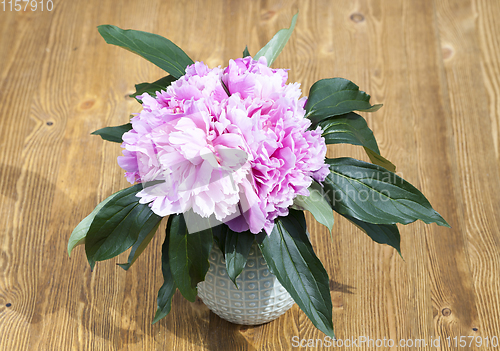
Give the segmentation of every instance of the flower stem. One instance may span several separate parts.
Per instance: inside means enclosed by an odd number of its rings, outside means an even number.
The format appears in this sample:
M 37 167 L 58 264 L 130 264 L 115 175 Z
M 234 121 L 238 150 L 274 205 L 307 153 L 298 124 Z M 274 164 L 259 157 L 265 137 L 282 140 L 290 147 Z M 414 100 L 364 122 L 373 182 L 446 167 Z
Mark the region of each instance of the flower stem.
M 221 84 L 224 90 L 228 96 L 229 98 L 231 95 L 228 88 L 227 87 L 223 81 L 221 79 Z

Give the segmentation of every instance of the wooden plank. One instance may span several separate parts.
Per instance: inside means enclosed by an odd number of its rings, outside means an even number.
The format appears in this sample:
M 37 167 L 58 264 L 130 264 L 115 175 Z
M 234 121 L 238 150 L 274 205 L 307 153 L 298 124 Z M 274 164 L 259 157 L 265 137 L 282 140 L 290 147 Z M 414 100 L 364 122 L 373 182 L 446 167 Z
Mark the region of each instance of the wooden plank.
M 468 335 L 477 320 L 477 311 L 474 301 L 474 288 L 470 273 L 469 260 L 465 253 L 467 244 L 464 238 L 464 229 L 460 220 L 459 210 L 461 201 L 460 195 L 457 190 L 456 165 L 453 159 L 456 150 L 452 140 L 453 132 L 450 123 L 451 115 L 446 84 L 442 78 L 443 72 L 438 29 L 441 24 L 432 11 L 432 7 L 423 2 L 408 9 L 408 13 L 428 13 L 427 19 L 409 16 L 410 21 L 407 43 L 409 70 L 415 74 L 410 76 L 409 84 L 412 106 L 416 116 L 414 126 L 416 136 L 417 150 L 418 179 L 424 192 L 431 195 L 429 200 L 450 222 L 452 229 L 424 226 L 421 232 L 426 235 L 418 247 L 425 247 L 425 254 L 427 270 L 431 301 L 427 301 L 427 321 L 432 316 L 434 320 L 434 326 L 427 324 L 427 334 L 442 338 Z M 433 45 L 415 42 L 416 37 L 425 39 L 426 34 L 435 38 Z M 461 316 L 450 323 L 449 311 Z M 433 23 L 432 28 L 434 33 L 425 31 L 429 23 Z M 453 247 L 444 256 L 443 251 L 448 247 Z M 432 301 L 432 315 L 429 308 Z M 422 27 L 421 23 L 428 24 Z
M 500 200 L 499 192 L 489 190 L 499 187 L 498 159 L 497 100 L 491 88 L 498 84 L 493 69 L 498 66 L 498 61 L 494 63 L 496 54 L 492 50 L 490 38 L 498 35 L 498 27 L 492 21 L 492 16 L 500 9 L 495 2 L 478 2 L 438 1 L 436 5 L 443 55 L 446 81 L 451 113 L 449 120 L 453 128 L 454 141 L 456 152 L 453 161 L 456 166 L 455 174 L 459 177 L 456 186 L 460 198 L 464 200 L 459 206 L 460 215 L 459 219 L 467 245 L 464 253 L 468 260 L 469 270 L 475 293 L 465 306 L 462 301 L 457 305 L 456 314 L 451 314 L 447 323 L 463 324 L 465 335 L 497 335 L 500 329 L 499 320 L 499 281 L 491 277 L 498 277 L 500 273 L 499 261 L 500 253 L 499 223 L 496 215 Z M 463 313 L 473 301 L 476 306 L 477 312 L 473 319 L 468 319 Z

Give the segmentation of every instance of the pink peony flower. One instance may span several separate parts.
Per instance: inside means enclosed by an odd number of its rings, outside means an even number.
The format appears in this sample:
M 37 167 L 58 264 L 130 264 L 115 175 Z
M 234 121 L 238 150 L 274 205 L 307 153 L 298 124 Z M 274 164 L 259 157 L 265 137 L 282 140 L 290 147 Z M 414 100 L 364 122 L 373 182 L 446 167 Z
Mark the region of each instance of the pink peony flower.
M 314 179 L 322 182 L 328 173 L 328 167 L 324 162 L 326 147 L 320 128 L 309 131 L 310 121 L 304 117 L 305 98 L 301 98 L 300 83 L 287 84 L 287 70 L 267 68 L 265 57 L 256 62 L 249 57 L 229 61 L 228 67 L 223 70 L 219 68 L 210 69 L 200 61 L 186 68 L 186 74 L 153 98 L 146 93 L 139 98 L 143 101 L 143 110 L 131 119 L 133 129 L 123 135 L 123 155 L 118 158 L 119 166 L 126 170 L 125 176 L 130 183 L 141 182 L 146 186 L 138 195 L 141 203 L 149 203 L 153 211 L 160 216 L 192 210 L 203 218 L 213 216 L 237 232 L 248 230 L 256 234 L 264 229 L 269 234 L 273 227 L 275 217 L 288 215 L 288 209 L 297 195 L 309 195 L 308 188 Z M 222 81 L 231 95 L 225 92 Z

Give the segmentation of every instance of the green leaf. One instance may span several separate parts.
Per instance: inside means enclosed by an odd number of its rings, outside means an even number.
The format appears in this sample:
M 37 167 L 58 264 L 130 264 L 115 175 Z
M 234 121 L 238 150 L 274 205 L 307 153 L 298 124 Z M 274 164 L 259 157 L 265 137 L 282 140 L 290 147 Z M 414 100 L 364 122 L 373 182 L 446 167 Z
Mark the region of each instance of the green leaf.
M 333 208 L 343 215 L 347 215 L 362 221 L 375 224 L 393 224 L 398 223 L 407 224 L 419 219 L 427 223 L 436 223 L 442 226 L 449 226 L 439 213 L 435 211 L 422 193 L 408 182 L 395 174 L 379 166 L 350 158 L 338 158 L 336 159 L 326 159 L 331 171 L 323 183 L 324 189 Z
M 329 278 L 327 273 L 320 261 L 315 254 L 306 234 L 306 224 L 303 212 L 290 209 L 289 215 L 285 217 L 278 217 L 275 221 L 275 226 L 269 236 L 264 233 L 258 235 L 258 244 L 269 268 L 316 327 L 330 337 L 334 338 L 332 318 L 332 305 L 329 287 Z
M 355 225 L 364 232 L 374 241 L 380 244 L 386 244 L 396 249 L 401 257 L 400 245 L 401 237 L 398 229 L 396 224 L 374 224 L 362 221 L 348 215 L 339 213 Z
M 241 232 L 242 233 L 235 232 L 228 228 L 226 233 L 225 244 L 225 257 L 226 267 L 228 275 L 237 288 L 236 278 L 240 275 L 246 264 L 249 253 L 253 242 L 256 236 L 249 231 Z M 224 226 L 228 225 L 223 224 Z
M 139 233 L 139 237 L 132 247 L 131 251 L 129 255 L 127 263 L 121 264 L 117 264 L 122 268 L 127 271 L 131 266 L 137 259 L 142 253 L 148 245 L 154 236 L 161 222 L 161 216 L 155 226 L 149 233 L 147 231 L 143 230 Z
M 123 134 L 127 132 L 132 129 L 132 123 L 128 123 L 123 125 L 111 127 L 106 127 L 95 131 L 90 134 L 95 135 L 100 135 L 102 139 L 105 140 L 118 143 L 122 143 L 123 142 L 122 138 Z
M 311 121 L 313 125 L 329 117 L 340 115 L 355 111 L 375 112 L 383 105 L 371 105 L 369 102 L 371 96 L 364 92 L 359 90 L 359 87 L 350 81 L 342 78 L 321 79 L 312 85 L 310 90 L 308 100 L 305 107 L 306 115 Z
M 373 133 L 362 116 L 352 112 L 347 114 L 329 118 L 323 120 L 318 124 L 323 131 L 322 135 L 325 139 L 326 144 L 345 144 L 360 145 L 375 151 L 376 153 L 380 154 L 379 148 Z
M 322 135 L 325 139 L 326 144 L 340 144 L 342 143 L 363 146 L 370 159 L 373 163 L 383 167 L 391 171 L 395 172 L 395 167 L 392 163 L 381 156 L 378 145 L 372 131 L 368 126 L 364 118 L 353 112 L 350 113 L 325 119 L 318 123 L 323 131 Z
M 225 259 L 225 245 L 227 233 L 230 230 L 226 224 L 222 224 L 212 228 L 213 239 L 219 249 L 224 257 Z
M 372 163 L 380 166 L 392 172 L 395 172 L 396 168 L 396 167 L 393 163 L 386 159 L 384 157 L 370 149 L 366 147 L 364 149 L 368 156 L 369 156 L 370 160 Z
M 102 207 L 117 195 L 126 190 L 127 189 L 123 189 L 113 194 L 104 200 L 96 206 L 94 210 L 77 225 L 73 231 L 69 239 L 68 244 L 68 254 L 70 257 L 72 249 L 77 246 L 85 243 L 85 238 L 90 227 L 95 217 Z
M 142 188 L 142 184 L 137 184 L 126 189 L 115 196 L 101 208 L 95 217 L 90 227 L 85 240 L 85 248 L 88 261 L 93 269 L 96 261 L 100 261 L 112 258 L 127 250 L 136 242 L 143 232 L 149 233 L 157 224 L 162 219 L 151 211 L 150 207 L 146 204 L 139 204 L 139 199 L 136 195 Z
M 173 76 L 168 75 L 152 83 L 141 83 L 135 85 L 136 92 L 128 96 L 135 98 L 142 104 L 142 101 L 136 97 L 146 93 L 153 97 L 156 97 L 156 93 L 166 89 L 170 84 L 176 80 Z
M 194 63 L 179 47 L 169 40 L 161 36 L 151 33 L 133 30 L 124 30 L 112 25 L 102 25 L 98 27 L 98 31 L 107 43 L 122 47 L 141 56 L 177 78 L 182 77 L 185 73 L 185 68 Z
M 196 287 L 199 282 L 203 281 L 210 265 L 208 260 L 213 241 L 212 230 L 211 228 L 191 234 L 188 231 L 183 215 L 170 215 L 172 218 L 171 225 L 168 232 L 169 238 L 169 259 L 171 270 L 178 288 L 184 297 L 194 303 L 197 293 Z
M 243 58 L 246 57 L 251 56 L 248 50 L 248 47 L 246 46 L 243 52 Z
M 266 57 L 267 61 L 267 65 L 270 66 L 274 62 L 281 52 L 285 46 L 289 39 L 294 29 L 297 20 L 298 12 L 293 16 L 290 27 L 287 29 L 283 29 L 279 30 L 269 42 L 254 56 L 254 60 L 258 60 L 262 56 Z
M 176 215 L 171 215 L 168 220 L 167 225 L 166 232 L 166 236 L 164 242 L 162 246 L 162 271 L 164 283 L 158 292 L 157 303 L 157 310 L 155 316 L 153 320 L 153 324 L 157 322 L 161 319 L 168 315 L 171 309 L 171 304 L 172 298 L 176 291 L 177 287 L 171 270 L 169 256 L 169 234 L 171 230 L 172 221 Z
M 327 227 L 331 234 L 331 232 L 334 222 L 333 211 L 330 204 L 327 200 L 323 195 L 323 189 L 321 185 L 314 181 L 309 188 L 310 195 L 306 196 L 298 195 L 294 200 L 294 207 L 301 210 L 308 210 L 314 216 L 317 221 Z

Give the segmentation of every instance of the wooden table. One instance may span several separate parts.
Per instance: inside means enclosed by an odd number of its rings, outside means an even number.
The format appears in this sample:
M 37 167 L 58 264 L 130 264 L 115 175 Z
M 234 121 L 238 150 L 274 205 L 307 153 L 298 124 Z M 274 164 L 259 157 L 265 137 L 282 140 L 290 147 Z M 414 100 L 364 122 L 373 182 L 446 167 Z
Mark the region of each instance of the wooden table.
M 379 112 L 366 116 L 384 155 L 398 166 L 398 173 L 420 188 L 453 229 L 416 223 L 401 228 L 403 260 L 392 248 L 376 244 L 342 218 L 336 218 L 332 241 L 327 231 L 308 217 L 313 245 L 330 276 L 335 329 L 338 339 L 359 339 L 360 335 L 375 339 L 423 339 L 428 343 L 440 336 L 443 351 L 462 336 L 500 337 L 499 133 L 500 123 L 500 2 L 494 0 L 378 1 L 227 1 L 86 1 L 52 0 L 52 12 L 46 8 L 33 11 L 0 10 L 0 350 L 288 350 L 294 346 L 293 341 L 323 338 L 297 306 L 272 323 L 254 327 L 233 325 L 212 314 L 201 302 L 189 303 L 176 293 L 170 316 L 152 326 L 157 290 L 161 285 L 160 250 L 164 235 L 164 224 L 144 254 L 127 273 L 115 265 L 127 256 L 100 263 L 92 274 L 80 246 L 69 259 L 66 250 L 67 240 L 74 226 L 104 198 L 128 185 L 115 159 L 122 152 L 119 144 L 107 143 L 88 133 L 105 126 L 126 123 L 131 113 L 140 111 L 140 105 L 128 96 L 136 83 L 157 80 L 163 73 L 152 64 L 119 48 L 106 45 L 95 28 L 102 23 L 149 31 L 168 37 L 196 60 L 202 60 L 210 66 L 226 66 L 229 59 L 239 57 L 246 44 L 254 54 L 277 30 L 288 26 L 295 11 L 301 10 L 294 36 L 273 66 L 290 68 L 290 81 L 301 81 L 304 95 L 318 78 L 347 77 L 372 95 L 372 102 L 385 104 Z M 328 156 L 350 156 L 367 160 L 359 146 L 331 145 Z M 463 350 L 477 350 L 469 337 Z M 499 349 L 482 345 L 481 350 Z M 415 349 L 432 350 L 431 345 Z

